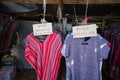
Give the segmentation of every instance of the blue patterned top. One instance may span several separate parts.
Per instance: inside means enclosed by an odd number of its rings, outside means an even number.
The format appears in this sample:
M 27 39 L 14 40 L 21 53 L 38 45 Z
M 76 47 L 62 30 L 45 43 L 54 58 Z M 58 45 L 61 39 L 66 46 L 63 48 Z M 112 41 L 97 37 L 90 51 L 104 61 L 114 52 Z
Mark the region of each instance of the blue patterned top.
M 62 53 L 66 60 L 66 73 L 67 71 L 66 76 L 66 80 L 100 80 L 100 61 L 101 63 L 102 59 L 106 59 L 108 56 L 109 51 L 110 49 L 107 44 L 109 42 L 103 38 L 98 34 L 97 36 L 93 37 L 92 36 L 89 40 L 85 41 L 84 38 L 73 38 L 73 36 L 74 35 L 70 34 L 66 37 L 62 51 Z

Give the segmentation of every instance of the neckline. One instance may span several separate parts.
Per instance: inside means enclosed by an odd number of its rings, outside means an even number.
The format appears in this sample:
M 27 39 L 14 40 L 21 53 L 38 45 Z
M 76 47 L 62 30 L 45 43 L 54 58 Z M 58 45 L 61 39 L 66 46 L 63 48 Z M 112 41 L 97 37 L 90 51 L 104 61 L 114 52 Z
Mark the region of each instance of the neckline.
M 77 38 L 82 41 L 80 42 L 82 43 L 88 43 L 94 40 L 95 37 L 91 37 L 86 41 L 85 42 L 85 38 Z
M 79 39 L 83 41 L 81 42 L 86 42 L 84 43 L 91 41 L 91 39 L 93 39 L 99 35 L 97 33 L 97 36 L 90 37 L 87 41 L 85 41 L 85 37 L 83 38 L 73 38 L 73 33 L 69 33 L 69 34 L 66 35 L 69 36 L 70 36 L 74 39 Z
M 84 39 L 84 43 L 85 42 L 89 41 L 92 37 L 85 37 Z
M 84 37 L 83 39 L 82 37 L 82 43 L 89 43 L 93 38 L 94 37 L 90 37 L 86 42 Z
M 43 42 L 39 41 L 36 37 L 31 34 L 29 35 L 32 36 L 33 39 L 42 44 L 44 44 L 47 40 L 49 38 L 50 34 L 46 36 L 46 37 Z

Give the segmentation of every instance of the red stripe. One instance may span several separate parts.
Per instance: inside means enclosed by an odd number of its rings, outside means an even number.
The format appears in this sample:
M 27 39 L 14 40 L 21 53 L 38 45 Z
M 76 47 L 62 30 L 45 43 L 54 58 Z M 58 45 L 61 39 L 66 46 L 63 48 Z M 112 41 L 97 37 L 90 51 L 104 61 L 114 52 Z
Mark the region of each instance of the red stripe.
M 53 47 L 58 45 L 55 45 L 57 41 L 58 37 L 58 35 L 55 36 L 57 37 L 55 37 L 53 42 L 51 43 L 54 44 L 50 46 L 51 50 L 50 51 L 50 57 L 49 55 L 50 59 L 48 60 L 49 62 L 48 63 L 49 65 L 48 66 L 47 73 L 46 74 L 48 79 L 52 79 L 51 78 L 52 75 L 50 75 L 54 73 L 52 73 L 54 69 L 53 67 L 55 62 L 55 58 L 57 57 L 56 54 L 56 52 L 54 52 L 54 48 L 55 50 L 57 49 Z
M 10 42 L 11 36 L 12 38 L 12 34 L 16 26 L 14 23 L 13 23 L 10 28 L 9 30 L 8 28 L 8 32 L 6 33 L 8 33 L 6 37 L 7 37 L 6 41 L 7 40 L 5 43 L 4 48 L 9 48 Z
M 46 73 L 48 65 L 48 63 L 50 54 L 50 50 L 49 52 L 50 48 L 49 50 L 50 46 L 51 46 L 56 34 L 51 34 L 53 35 L 50 35 L 51 40 L 48 41 L 48 44 L 46 48 L 45 49 L 45 53 L 42 54 L 44 54 L 43 59 L 44 63 L 43 61 L 43 68 L 45 68 L 41 70 L 43 70 L 42 76 L 43 74 L 43 80 L 46 80 L 47 76 L 46 77 L 47 73 L 46 75 L 47 71 Z
M 35 63 L 33 62 L 32 62 L 31 58 L 30 58 L 27 56 L 25 56 L 26 59 L 31 65 L 35 70 L 36 71 L 37 71 L 37 67 Z
M 28 35 L 26 39 L 26 49 L 25 50 L 26 52 L 25 52 L 25 56 L 28 54 L 29 54 L 28 51 L 26 51 L 27 50 L 29 50 L 33 52 L 29 55 L 28 56 L 28 57 L 25 57 L 28 62 L 31 64 L 36 71 L 38 78 L 38 80 L 40 80 L 41 76 L 41 68 L 40 63 L 41 65 L 41 60 L 39 59 L 38 61 L 38 57 L 40 57 L 40 54 L 39 43 L 36 43 L 38 42 L 34 40 L 36 39 L 32 39 L 34 38 L 30 35 Z M 29 57 L 30 55 L 31 57 L 30 59 Z M 37 50 L 36 51 L 36 49 L 37 49 Z
M 57 52 L 58 50 L 57 54 L 58 52 L 57 57 L 55 63 L 55 65 L 53 73 L 53 78 L 52 76 L 53 79 L 51 80 L 55 80 L 57 78 L 57 74 L 55 73 L 58 73 L 59 66 L 61 57 L 63 56 L 61 54 L 62 42 L 59 42 L 60 46 L 59 44 L 57 50 L 58 48 Z
M 26 47 L 25 54 L 26 52 L 25 56 L 27 57 L 25 57 L 31 65 L 32 65 L 36 68 L 37 66 L 37 70 L 36 71 L 38 80 L 55 80 L 57 79 L 57 75 L 59 67 L 60 61 L 62 54 L 61 56 L 62 41 L 60 35 L 56 33 L 55 33 L 48 35 L 43 43 L 39 42 L 39 40 L 38 40 L 33 36 L 30 34 L 26 39 Z

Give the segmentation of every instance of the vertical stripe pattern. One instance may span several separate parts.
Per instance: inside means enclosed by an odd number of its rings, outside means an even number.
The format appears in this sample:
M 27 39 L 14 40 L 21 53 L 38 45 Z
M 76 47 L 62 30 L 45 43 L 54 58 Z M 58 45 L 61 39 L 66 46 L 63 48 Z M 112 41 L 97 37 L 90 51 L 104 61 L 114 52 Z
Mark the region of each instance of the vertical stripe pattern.
M 59 69 L 60 60 L 62 56 L 61 51 L 62 45 L 62 41 L 60 35 L 54 32 L 54 33 L 51 34 L 47 36 L 45 40 L 43 41 L 45 42 L 41 42 L 35 37 L 31 34 L 30 34 L 26 37 L 26 41 L 25 56 L 26 59 L 31 65 L 35 70 L 37 74 L 37 79 L 40 80 L 56 80 L 57 78 L 58 69 Z

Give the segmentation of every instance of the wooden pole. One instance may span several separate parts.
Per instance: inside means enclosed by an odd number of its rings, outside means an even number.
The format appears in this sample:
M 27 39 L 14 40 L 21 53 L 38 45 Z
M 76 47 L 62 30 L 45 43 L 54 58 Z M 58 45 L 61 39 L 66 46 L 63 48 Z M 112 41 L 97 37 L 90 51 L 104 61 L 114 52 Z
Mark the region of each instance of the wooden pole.
M 66 35 L 66 31 L 67 23 L 67 18 L 63 18 L 63 34 Z
M 102 20 L 102 35 L 104 34 L 105 24 L 106 26 L 106 21 L 104 20 Z
M 62 0 L 59 0 L 58 3 L 58 14 L 57 12 L 59 25 L 59 29 L 63 34 L 62 27 L 62 9 L 63 3 L 62 5 Z

